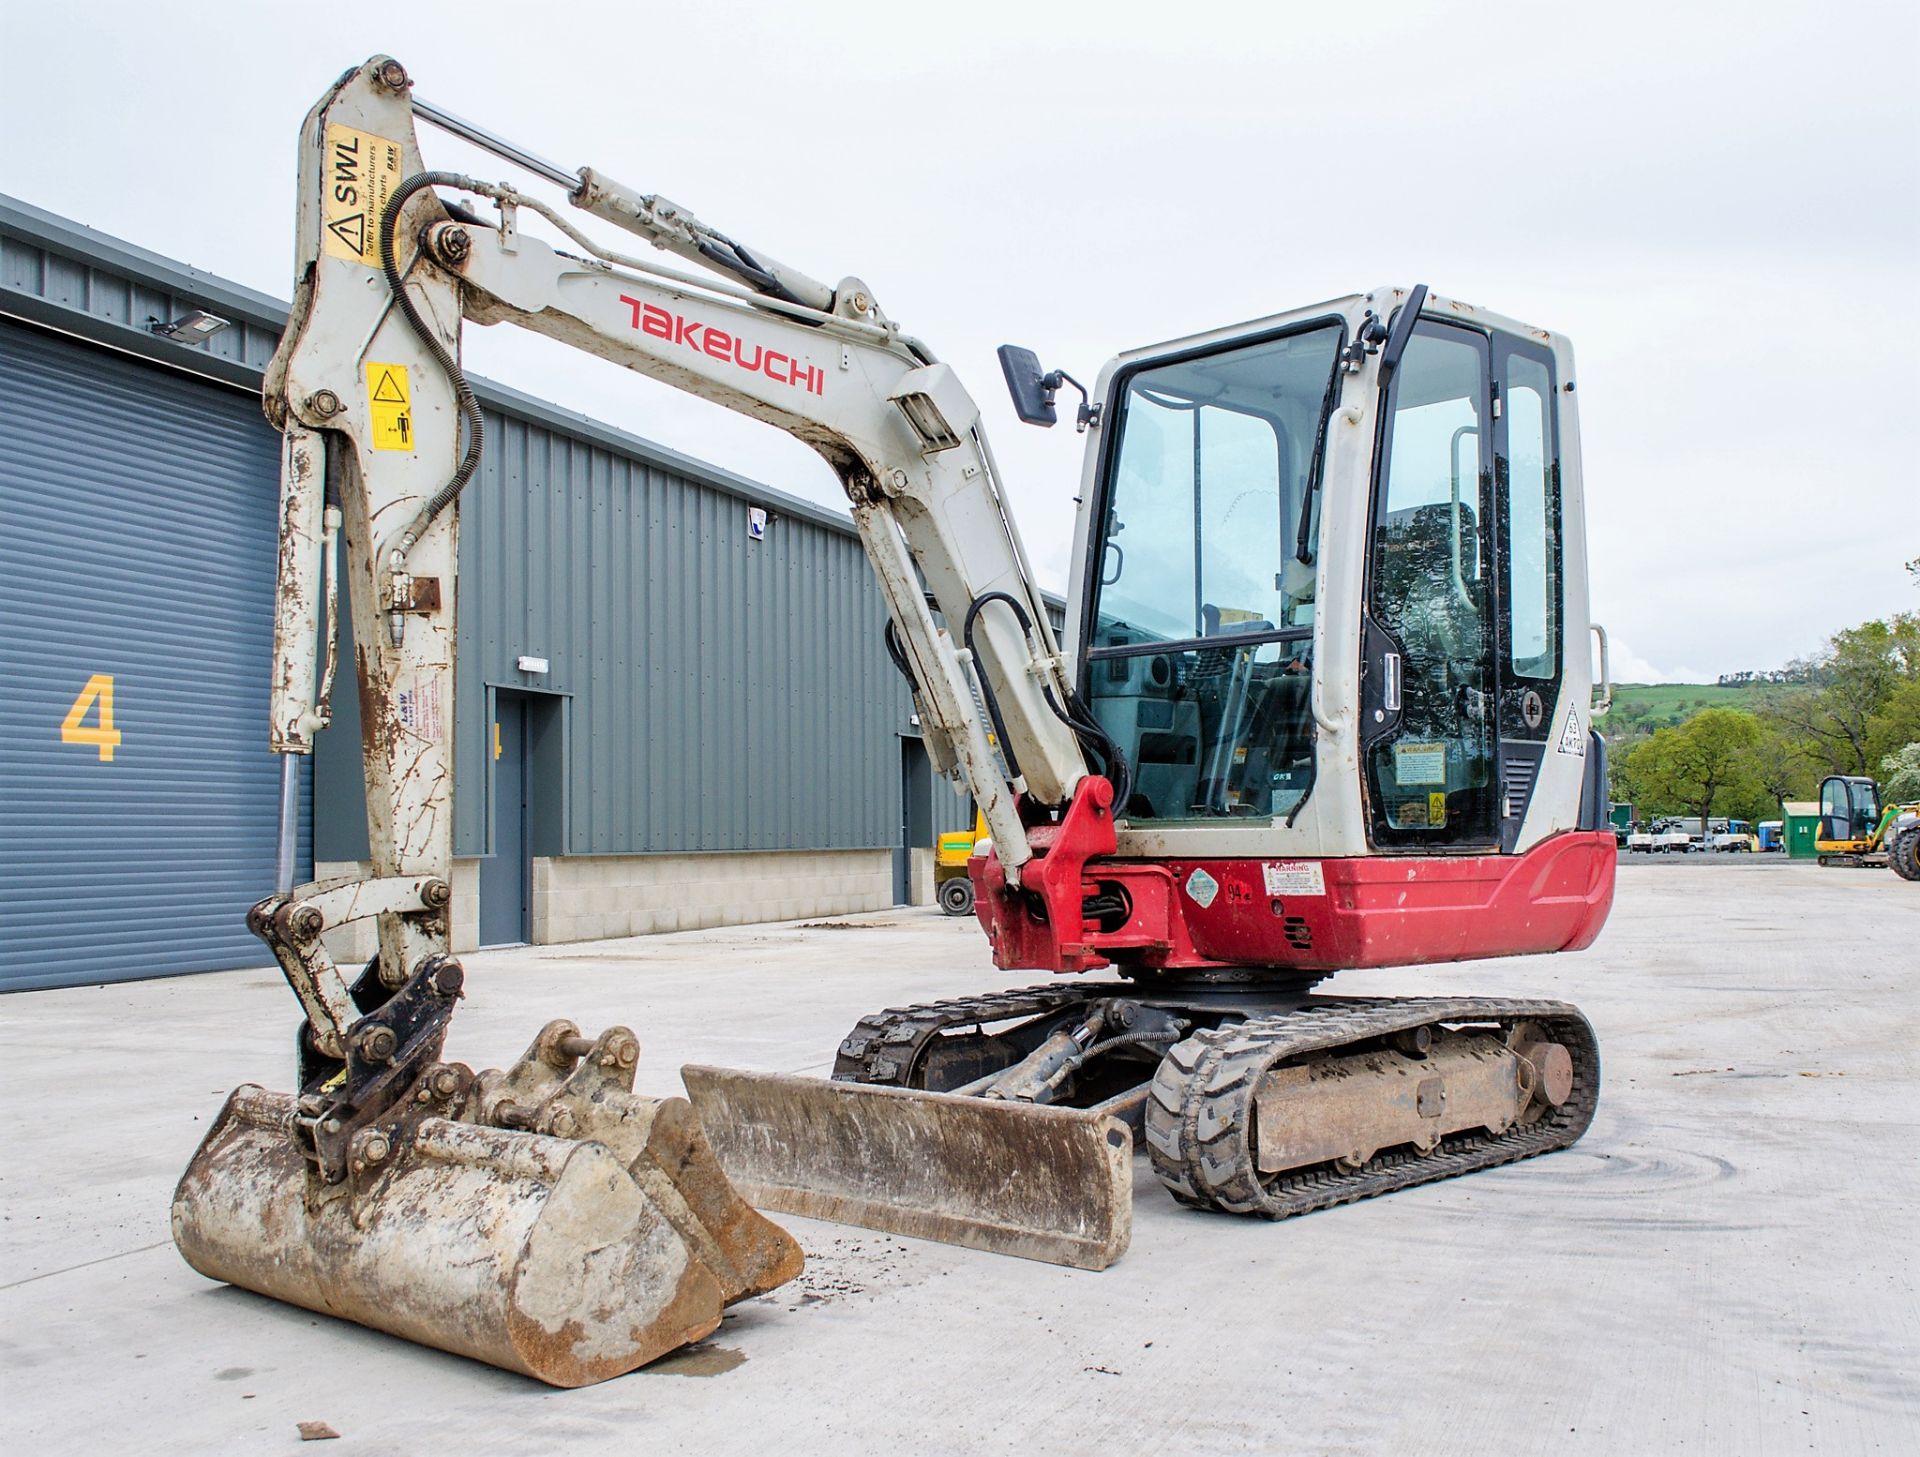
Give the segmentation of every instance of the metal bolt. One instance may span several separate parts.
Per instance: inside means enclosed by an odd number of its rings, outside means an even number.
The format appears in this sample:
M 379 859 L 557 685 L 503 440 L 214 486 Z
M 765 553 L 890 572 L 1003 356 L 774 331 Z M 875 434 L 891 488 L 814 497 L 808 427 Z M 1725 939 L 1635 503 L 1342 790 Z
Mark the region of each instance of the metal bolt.
M 578 1120 L 572 1109 L 563 1105 L 552 1108 L 546 1120 L 548 1132 L 553 1136 L 567 1138 L 574 1136 L 578 1128 Z
M 449 961 L 440 967 L 433 977 L 434 990 L 441 996 L 453 996 L 460 993 L 464 980 L 464 970 L 457 962 Z
M 851 304 L 856 313 L 865 314 L 871 310 L 871 301 L 869 296 L 862 292 L 857 292 L 852 296 Z
M 359 1044 L 359 1050 L 363 1058 L 376 1063 L 384 1063 L 391 1060 L 397 1048 L 397 1037 L 392 1028 L 385 1026 L 376 1026 L 363 1035 Z
M 319 908 L 312 906 L 305 906 L 296 911 L 290 919 L 290 926 L 295 936 L 304 939 L 309 939 L 319 934 L 324 928 L 324 915 Z
M 378 1131 L 370 1131 L 363 1135 L 359 1156 L 371 1165 L 385 1161 L 391 1152 L 391 1145 L 387 1135 Z
M 905 490 L 909 483 L 908 476 L 904 470 L 896 468 L 892 471 L 890 479 L 893 486 L 897 489 Z
M 341 1122 L 336 1118 L 327 1118 L 322 1124 L 323 1131 L 330 1134 L 337 1134 L 341 1128 Z
M 379 69 L 376 78 L 380 85 L 397 92 L 406 88 L 409 83 L 409 78 L 405 69 L 398 61 L 388 58 Z
M 459 1076 L 453 1068 L 442 1065 L 430 1071 L 428 1083 L 434 1096 L 443 1099 L 453 1097 L 459 1088 Z
M 636 1039 L 629 1038 L 621 1040 L 617 1050 L 618 1064 L 624 1068 L 631 1068 L 636 1064 L 639 1052 L 639 1045 Z
M 528 1128 L 532 1121 L 531 1116 L 522 1110 L 516 1102 L 510 1099 L 504 1099 L 497 1104 L 493 1111 L 493 1122 L 498 1126 L 510 1129 L 522 1130 Z
M 438 909 L 447 905 L 451 898 L 451 888 L 448 882 L 437 878 L 426 881 L 421 888 L 421 900 L 427 908 Z
M 448 227 L 437 234 L 437 248 L 444 261 L 456 267 L 464 263 L 471 253 L 472 240 L 468 232 L 461 227 Z
M 330 417 L 341 412 L 343 406 L 337 394 L 330 389 L 323 388 L 310 395 L 306 402 L 308 410 L 312 413 L 323 418 Z

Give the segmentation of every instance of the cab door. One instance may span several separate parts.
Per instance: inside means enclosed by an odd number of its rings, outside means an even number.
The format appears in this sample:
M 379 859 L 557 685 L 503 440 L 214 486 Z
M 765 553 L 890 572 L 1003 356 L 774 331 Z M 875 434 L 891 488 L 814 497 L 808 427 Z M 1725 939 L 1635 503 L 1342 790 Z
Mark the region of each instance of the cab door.
M 1498 845 L 1500 816 L 1496 778 L 1496 630 L 1491 565 L 1491 352 L 1485 334 L 1425 319 L 1417 325 L 1392 379 L 1383 414 L 1372 503 L 1361 673 L 1363 774 L 1371 841 L 1378 847 L 1436 851 L 1476 850 Z

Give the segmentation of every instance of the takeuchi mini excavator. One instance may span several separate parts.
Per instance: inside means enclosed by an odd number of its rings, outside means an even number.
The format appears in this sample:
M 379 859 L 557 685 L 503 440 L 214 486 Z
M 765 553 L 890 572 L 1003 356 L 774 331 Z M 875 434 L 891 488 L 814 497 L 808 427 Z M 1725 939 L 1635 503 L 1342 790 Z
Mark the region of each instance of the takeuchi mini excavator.
M 295 301 L 264 395 L 285 442 L 271 736 L 286 768 L 280 889 L 250 913 L 302 1003 L 295 1092 L 235 1091 L 177 1189 L 173 1230 L 186 1259 L 207 1275 L 565 1385 L 607 1378 L 712 1330 L 726 1303 L 793 1277 L 800 1253 L 752 1204 L 1098 1270 L 1128 1245 L 1135 1139 L 1172 1197 L 1197 1208 L 1276 1219 L 1564 1148 L 1587 1129 L 1600 1086 L 1595 1036 L 1576 1008 L 1554 1000 L 1314 996 L 1333 972 L 1585 948 L 1609 913 L 1615 854 L 1593 708 L 1575 371 L 1566 339 L 1419 289 L 1382 288 L 1127 352 L 1088 389 L 1019 348 L 1000 351 L 1018 415 L 1048 425 L 1066 388 L 1087 443 L 1064 643 L 1055 638 L 973 401 L 955 373 L 891 319 L 859 278 L 825 284 L 596 169 L 565 170 L 417 98 L 400 63 L 377 56 L 333 85 L 302 128 Z M 465 324 L 519 325 L 791 432 L 836 471 L 889 611 L 888 650 L 908 678 L 932 762 L 974 799 L 988 838 L 968 869 L 997 967 L 1060 977 L 863 1017 L 841 1044 L 832 1080 L 687 1067 L 689 1101 L 633 1095 L 634 1034 L 551 1022 L 515 1067 L 478 1073 L 440 1056 L 463 976 L 448 946 L 457 505 L 485 450 L 483 416 L 459 366 Z M 365 878 L 292 885 L 295 766 L 330 720 L 343 574 L 352 610 L 373 865 Z M 425 165 L 416 121 L 452 132 L 564 191 L 567 204 L 650 245 L 617 252 L 537 195 Z M 358 973 L 334 965 L 322 934 L 373 916 L 379 954 Z

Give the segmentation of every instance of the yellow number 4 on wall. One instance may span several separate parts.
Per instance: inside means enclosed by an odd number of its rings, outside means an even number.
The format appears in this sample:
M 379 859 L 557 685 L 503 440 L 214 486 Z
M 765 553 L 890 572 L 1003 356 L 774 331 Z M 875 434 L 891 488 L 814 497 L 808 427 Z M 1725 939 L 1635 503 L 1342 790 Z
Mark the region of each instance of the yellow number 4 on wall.
M 107 763 L 113 760 L 115 747 L 122 742 L 122 734 L 114 727 L 114 680 L 111 674 L 95 674 L 88 680 L 64 718 L 61 727 L 61 742 L 97 746 L 100 760 Z M 97 726 L 86 726 L 82 721 L 98 705 Z

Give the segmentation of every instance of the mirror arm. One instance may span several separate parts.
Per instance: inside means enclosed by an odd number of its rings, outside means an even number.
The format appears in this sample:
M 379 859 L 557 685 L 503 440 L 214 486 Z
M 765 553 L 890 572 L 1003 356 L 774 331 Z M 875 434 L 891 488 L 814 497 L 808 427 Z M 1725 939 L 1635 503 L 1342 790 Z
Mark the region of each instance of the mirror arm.
M 1044 376 L 1041 383 L 1046 392 L 1046 401 L 1051 407 L 1058 389 L 1063 383 L 1072 386 L 1082 397 L 1076 412 L 1076 433 L 1085 433 L 1090 426 L 1097 423 L 1101 414 L 1100 407 L 1093 404 L 1089 393 L 1083 385 L 1063 370 L 1056 369 Z

